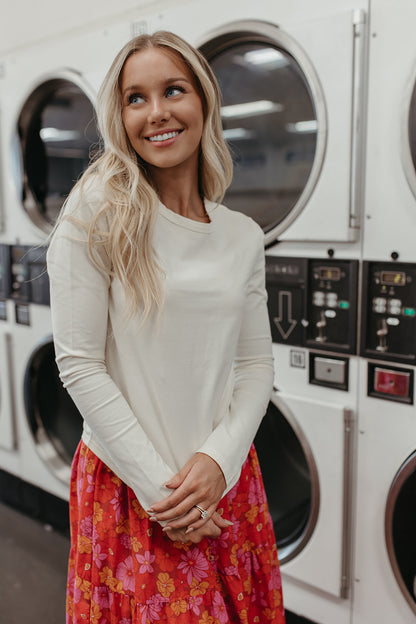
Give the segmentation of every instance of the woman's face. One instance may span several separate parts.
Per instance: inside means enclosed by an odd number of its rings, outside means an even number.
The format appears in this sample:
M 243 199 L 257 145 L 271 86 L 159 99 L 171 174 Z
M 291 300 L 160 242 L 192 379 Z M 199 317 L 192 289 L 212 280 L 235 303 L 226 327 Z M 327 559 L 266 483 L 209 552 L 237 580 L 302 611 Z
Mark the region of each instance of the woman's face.
M 198 156 L 204 121 L 202 103 L 193 76 L 178 54 L 173 52 L 154 47 L 135 53 L 126 60 L 121 77 L 121 90 L 123 106 L 122 116 L 125 129 L 131 144 L 138 155 L 152 168 L 185 170 L 197 174 L 198 168 Z

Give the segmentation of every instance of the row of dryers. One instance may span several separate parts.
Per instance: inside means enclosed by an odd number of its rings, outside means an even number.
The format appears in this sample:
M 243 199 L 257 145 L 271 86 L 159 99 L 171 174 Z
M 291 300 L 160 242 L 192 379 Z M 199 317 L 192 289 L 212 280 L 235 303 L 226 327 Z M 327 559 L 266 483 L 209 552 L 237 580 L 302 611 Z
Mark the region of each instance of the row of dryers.
M 276 361 L 276 389 L 256 440 L 277 533 L 287 608 L 322 624 L 369 624 L 382 621 L 412 622 L 416 611 L 414 513 L 416 425 L 413 401 L 415 281 L 413 233 L 416 229 L 416 47 L 411 25 L 416 12 L 411 0 L 400 0 L 400 12 L 387 0 L 315 0 L 313 5 L 307 0 L 262 0 L 254 9 L 249 2 L 206 2 L 159 2 L 122 15 L 103 28 L 77 30 L 29 49 L 2 55 L 1 125 L 2 231 L 0 235 L 0 327 L 3 343 L 0 365 L 0 467 L 63 498 L 67 497 L 70 457 L 80 436 L 81 420 L 59 382 L 53 351 L 44 262 L 46 239 L 64 199 L 99 142 L 93 114 L 95 94 L 114 55 L 134 31 L 173 30 L 201 48 L 212 65 L 223 91 L 222 113 L 224 132 L 234 154 L 235 176 L 224 203 L 253 217 L 265 230 L 270 313 Z

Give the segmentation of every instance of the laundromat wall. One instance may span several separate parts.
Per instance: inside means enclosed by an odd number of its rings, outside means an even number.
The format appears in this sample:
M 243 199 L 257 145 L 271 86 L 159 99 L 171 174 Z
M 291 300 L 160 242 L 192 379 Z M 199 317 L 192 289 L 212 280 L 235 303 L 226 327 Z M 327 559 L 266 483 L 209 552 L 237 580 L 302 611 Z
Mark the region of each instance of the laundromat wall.
M 416 41 L 413 30 L 416 8 L 413 0 L 264 0 L 254 4 L 245 0 L 133 1 L 90 0 L 86 14 L 84 1 L 63 4 L 47 1 L 8 6 L 8 19 L 0 22 L 0 343 L 0 471 L 66 502 L 71 458 L 82 430 L 82 419 L 60 384 L 54 358 L 45 258 L 48 237 L 67 193 L 101 143 L 93 116 L 97 90 L 115 54 L 131 36 L 160 29 L 173 30 L 201 49 L 211 64 L 221 85 L 224 134 L 232 149 L 236 175 L 223 203 L 254 218 L 265 232 L 268 303 L 276 367 L 275 388 L 255 441 L 262 469 L 282 567 L 284 599 L 288 610 L 318 624 L 370 624 L 384 622 L 413 623 L 416 612 L 416 419 L 414 400 L 416 349 Z

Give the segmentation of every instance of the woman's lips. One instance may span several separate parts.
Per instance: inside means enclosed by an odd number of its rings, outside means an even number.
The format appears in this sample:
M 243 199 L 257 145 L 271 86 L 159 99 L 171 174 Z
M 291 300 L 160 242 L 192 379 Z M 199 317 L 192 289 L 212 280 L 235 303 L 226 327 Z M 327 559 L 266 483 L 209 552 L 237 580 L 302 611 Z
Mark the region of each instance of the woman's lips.
M 162 143 L 162 142 L 176 138 L 182 131 L 183 130 L 171 130 L 173 131 L 169 131 L 163 132 L 146 137 L 146 140 L 152 143 Z

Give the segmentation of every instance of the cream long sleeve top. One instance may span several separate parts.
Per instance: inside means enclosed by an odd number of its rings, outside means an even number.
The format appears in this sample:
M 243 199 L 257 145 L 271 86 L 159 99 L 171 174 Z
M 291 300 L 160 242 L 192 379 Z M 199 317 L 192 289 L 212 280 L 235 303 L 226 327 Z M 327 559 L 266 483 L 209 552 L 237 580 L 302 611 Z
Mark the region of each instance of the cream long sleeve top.
M 163 484 L 173 476 L 195 452 L 205 453 L 216 461 L 224 472 L 227 492 L 237 483 L 242 466 L 268 403 L 273 385 L 273 365 L 265 286 L 263 231 L 250 218 L 206 200 L 210 223 L 201 223 L 176 214 L 160 203 L 154 234 L 154 247 L 165 274 L 164 285 L 165 300 L 161 316 L 155 311 L 140 329 L 140 315 L 127 322 L 123 319 L 125 300 L 121 283 L 96 267 L 88 253 L 85 230 L 66 219 L 60 222 L 49 248 L 47 258 L 50 279 L 52 319 L 57 362 L 62 380 L 84 419 L 83 439 L 87 446 L 131 488 L 145 510 L 170 492 Z M 99 207 L 100 198 L 91 192 L 76 210 L 76 217 L 88 222 Z M 74 200 L 67 202 L 66 214 L 72 213 Z

